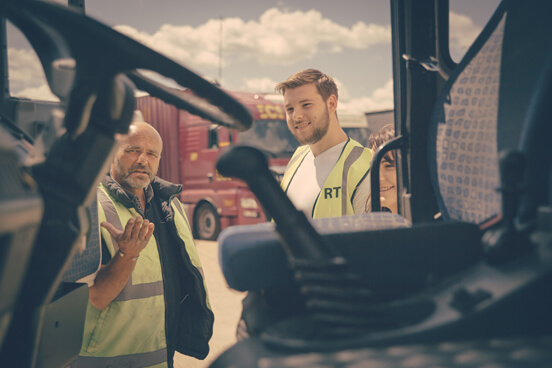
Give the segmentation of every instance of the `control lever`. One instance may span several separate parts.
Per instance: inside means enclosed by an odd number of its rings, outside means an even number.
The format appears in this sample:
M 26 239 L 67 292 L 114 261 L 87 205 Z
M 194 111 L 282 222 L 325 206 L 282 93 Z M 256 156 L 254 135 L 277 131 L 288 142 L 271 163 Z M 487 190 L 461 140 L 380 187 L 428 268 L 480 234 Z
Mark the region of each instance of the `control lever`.
M 288 256 L 298 259 L 323 260 L 329 260 L 337 257 L 334 261 L 341 263 L 346 261 L 342 258 L 338 257 L 334 249 L 313 227 L 303 212 L 297 210 L 281 188 L 270 172 L 266 156 L 260 151 L 252 147 L 244 146 L 238 146 L 232 148 L 221 155 L 217 163 L 217 170 L 224 176 L 239 178 L 247 183 L 252 191 L 268 211 L 276 223 L 276 229 L 284 241 L 284 248 Z
M 519 199 L 522 191 L 521 184 L 523 178 L 524 166 L 524 158 L 521 152 L 515 151 L 501 152 L 499 159 L 499 165 L 501 184 L 499 190 L 502 194 L 502 222 L 499 228 L 490 229 L 483 235 L 482 240 L 484 248 L 490 263 L 501 263 L 511 259 L 530 249 L 529 245 L 530 243 L 526 234 L 516 228 L 515 221 L 519 205 Z

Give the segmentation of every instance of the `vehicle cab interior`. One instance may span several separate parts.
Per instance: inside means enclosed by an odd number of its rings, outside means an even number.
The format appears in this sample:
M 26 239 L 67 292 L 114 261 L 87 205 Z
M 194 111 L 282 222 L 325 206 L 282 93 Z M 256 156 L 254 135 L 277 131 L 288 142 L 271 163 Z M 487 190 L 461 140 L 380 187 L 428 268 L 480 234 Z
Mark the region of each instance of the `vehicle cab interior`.
M 552 4 L 546 0 L 503 0 L 460 62 L 453 62 L 448 52 L 448 0 L 411 1 L 391 0 L 392 42 L 396 137 L 379 148 L 371 163 L 372 213 L 311 221 L 295 209 L 268 168 L 265 154 L 252 147 L 240 146 L 229 149 L 216 165 L 221 174 L 245 180 L 275 222 L 228 228 L 218 237 L 221 267 L 229 287 L 252 295 L 242 314 L 248 330 L 237 343 L 220 356 L 211 367 L 402 366 L 466 366 L 537 367 L 552 361 L 552 210 L 552 154 L 548 138 L 552 129 L 547 108 L 552 97 Z M 0 4 L 3 79 L 0 106 L 0 291 L 0 362 L 15 362 L 22 367 L 67 367 L 80 351 L 88 278 L 98 270 L 101 256 L 95 205 L 96 186 L 107 169 L 116 145 L 115 135 L 127 132 L 136 104 L 134 93 L 139 89 L 212 122 L 244 133 L 253 124 L 250 112 L 224 91 L 183 66 L 84 15 L 82 11 L 51 2 L 4 0 Z M 42 103 L 10 96 L 6 70 L 6 20 L 22 33 L 38 56 L 51 92 L 59 98 L 59 103 Z M 379 212 L 379 163 L 390 150 L 396 151 L 399 201 L 398 214 Z M 178 94 L 142 73 L 153 70 L 200 96 Z

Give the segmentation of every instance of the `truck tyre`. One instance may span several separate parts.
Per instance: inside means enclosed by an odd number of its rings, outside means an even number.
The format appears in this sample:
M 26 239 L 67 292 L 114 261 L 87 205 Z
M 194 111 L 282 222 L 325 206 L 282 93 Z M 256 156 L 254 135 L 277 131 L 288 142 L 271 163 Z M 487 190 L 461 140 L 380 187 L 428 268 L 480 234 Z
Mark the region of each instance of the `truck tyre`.
M 216 240 L 219 234 L 221 229 L 220 218 L 215 208 L 211 204 L 207 203 L 201 203 L 195 212 L 194 221 L 194 231 L 198 239 L 205 240 Z

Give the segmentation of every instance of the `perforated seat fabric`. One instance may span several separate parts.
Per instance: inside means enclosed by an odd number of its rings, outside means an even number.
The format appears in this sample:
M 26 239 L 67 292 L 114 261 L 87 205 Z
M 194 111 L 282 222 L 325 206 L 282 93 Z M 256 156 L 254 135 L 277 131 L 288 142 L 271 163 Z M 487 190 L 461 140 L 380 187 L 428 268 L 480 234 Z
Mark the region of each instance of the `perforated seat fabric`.
M 484 31 L 445 86 L 436 106 L 429 130 L 433 133 L 429 140 L 429 165 L 435 192 L 440 194 L 437 199 L 439 208 L 444 219 L 459 220 L 479 224 L 501 212 L 501 196 L 497 189 L 500 185 L 497 143 L 497 125 L 502 48 L 506 15 L 504 14 Z
M 429 170 L 441 213 L 445 219 L 454 219 L 479 224 L 496 215 L 501 215 L 501 194 L 497 191 L 501 188 L 498 157 L 499 152 L 520 151 L 525 161 L 522 169 L 509 173 L 520 181 L 516 184 L 521 190 L 520 206 L 516 221 L 520 227 L 530 228 L 535 223 L 538 206 L 549 204 L 549 194 L 546 188 L 550 173 L 551 159 L 549 102 L 551 98 L 552 23 L 548 20 L 552 7 L 552 2 L 539 0 L 513 1 L 509 0 L 502 2 L 485 28 L 447 82 L 436 105 L 429 129 L 428 150 Z
M 85 248 L 76 252 L 67 268 L 62 276 L 62 282 L 71 282 L 88 283 L 92 282 L 95 277 L 95 274 L 99 269 L 101 265 L 101 243 L 98 219 L 98 205 L 95 199 L 88 209 L 90 217 L 90 228 L 87 236 Z

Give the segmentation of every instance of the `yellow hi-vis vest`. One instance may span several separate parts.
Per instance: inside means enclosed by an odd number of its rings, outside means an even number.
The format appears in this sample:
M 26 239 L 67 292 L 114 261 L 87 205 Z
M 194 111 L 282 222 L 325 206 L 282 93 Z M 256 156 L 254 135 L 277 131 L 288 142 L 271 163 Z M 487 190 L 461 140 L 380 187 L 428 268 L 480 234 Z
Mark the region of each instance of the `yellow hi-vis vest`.
M 371 150 L 364 147 L 359 143 L 349 138 L 337 162 L 331 171 L 322 188 L 315 202 L 312 213 L 312 219 L 320 218 L 335 217 L 354 214 L 353 204 L 353 197 L 356 189 L 369 172 L 372 155 Z M 290 160 L 286 168 L 281 184 L 282 189 L 287 192 L 290 183 L 303 160 L 310 151 L 309 146 L 301 146 L 296 151 Z
M 119 295 L 103 310 L 96 309 L 89 301 L 87 308 L 82 346 L 77 366 L 82 367 L 112 366 L 153 367 L 167 367 L 167 346 L 165 328 L 165 306 L 161 263 L 155 238 L 152 236 L 148 244 L 142 251 L 129 280 Z M 100 223 L 106 221 L 114 225 L 120 231 L 129 220 L 140 215 L 135 209 L 126 207 L 110 196 L 104 186 L 100 185 L 98 192 L 98 214 Z M 201 264 L 186 217 L 179 201 L 172 198 L 171 203 L 178 235 L 183 241 L 192 263 L 202 274 Z M 112 257 L 117 255 L 118 247 L 107 230 L 101 228 L 103 238 Z M 206 305 L 210 308 L 208 299 Z

